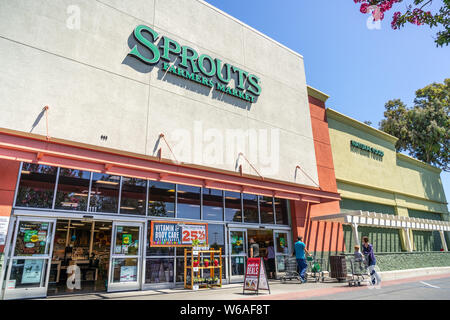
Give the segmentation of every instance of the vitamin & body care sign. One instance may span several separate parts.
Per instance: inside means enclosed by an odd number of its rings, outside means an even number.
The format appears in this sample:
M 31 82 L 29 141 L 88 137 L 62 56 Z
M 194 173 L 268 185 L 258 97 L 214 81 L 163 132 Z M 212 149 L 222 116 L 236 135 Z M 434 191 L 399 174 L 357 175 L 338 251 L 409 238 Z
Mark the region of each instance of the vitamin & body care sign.
M 198 240 L 199 243 L 207 244 L 208 240 L 208 235 L 207 224 L 203 223 L 180 222 L 166 221 L 151 221 L 151 228 L 150 245 L 153 247 L 163 247 L 184 246 L 188 246 L 192 245 L 194 240 Z

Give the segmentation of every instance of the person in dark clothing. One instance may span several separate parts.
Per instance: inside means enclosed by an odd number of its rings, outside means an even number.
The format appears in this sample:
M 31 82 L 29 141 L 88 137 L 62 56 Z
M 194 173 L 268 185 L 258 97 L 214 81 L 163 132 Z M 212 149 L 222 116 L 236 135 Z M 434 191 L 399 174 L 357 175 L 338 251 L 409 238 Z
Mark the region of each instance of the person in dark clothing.
M 372 244 L 369 243 L 369 239 L 366 235 L 364 238 L 363 236 L 363 253 L 365 257 L 365 261 L 366 261 L 370 271 L 371 280 L 373 285 L 381 283 L 381 279 L 375 270 L 376 260 L 374 253 Z
M 251 239 L 250 237 L 250 248 L 249 257 L 252 258 L 258 258 L 259 256 L 259 246 L 252 237 Z
M 269 276 L 270 279 L 274 279 L 276 278 L 275 273 L 275 253 L 273 245 L 273 243 L 268 241 L 266 259 L 267 257 L 267 269 Z

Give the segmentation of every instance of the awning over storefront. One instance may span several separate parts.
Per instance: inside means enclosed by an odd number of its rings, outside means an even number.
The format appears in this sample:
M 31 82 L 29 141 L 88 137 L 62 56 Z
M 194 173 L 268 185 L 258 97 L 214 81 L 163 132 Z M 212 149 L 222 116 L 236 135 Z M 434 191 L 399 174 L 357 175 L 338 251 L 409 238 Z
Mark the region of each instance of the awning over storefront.
M 170 160 L 106 148 L 53 138 L 49 139 L 44 136 L 0 128 L 0 159 L 19 161 L 97 172 L 147 179 L 219 189 L 245 193 L 249 193 L 314 203 L 326 202 L 340 200 L 338 193 L 324 191 L 319 188 L 312 187 L 244 174 L 207 167 L 183 163 L 179 164 Z
M 385 228 L 405 229 L 407 238 L 407 240 L 410 251 L 412 251 L 412 246 L 409 235 L 409 230 L 435 231 L 439 231 L 441 235 L 441 241 L 445 251 L 448 251 L 444 235 L 444 231 L 450 231 L 450 222 L 446 221 L 433 220 L 386 214 L 357 210 L 359 211 L 347 211 L 336 214 L 313 217 L 310 219 L 313 221 L 330 221 L 350 225 L 352 226 L 355 241 L 359 246 L 358 226 L 367 226 Z

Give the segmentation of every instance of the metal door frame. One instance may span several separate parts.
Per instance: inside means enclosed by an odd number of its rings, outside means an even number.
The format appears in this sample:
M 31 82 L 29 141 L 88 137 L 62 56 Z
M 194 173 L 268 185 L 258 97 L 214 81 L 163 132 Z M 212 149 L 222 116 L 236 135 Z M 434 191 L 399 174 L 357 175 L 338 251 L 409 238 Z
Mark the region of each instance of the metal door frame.
M 132 290 L 141 290 L 143 281 L 142 282 L 143 270 L 143 255 L 144 245 L 142 240 L 143 238 L 144 227 L 145 223 L 143 222 L 133 222 L 113 221 L 112 230 L 111 244 L 110 251 L 110 260 L 108 274 L 108 281 L 107 292 L 129 291 Z M 138 255 L 131 255 L 115 254 L 115 249 L 117 232 L 116 231 L 117 226 L 139 227 L 139 238 Z M 137 259 L 137 273 L 136 282 L 116 283 L 112 282 L 113 270 L 113 259 Z
M 280 229 L 273 229 L 273 241 L 274 245 L 275 261 L 275 275 L 279 276 L 278 275 L 278 268 L 277 257 L 280 256 L 289 256 L 291 253 L 292 252 L 291 247 L 291 241 L 290 236 L 291 238 L 291 232 L 288 231 L 290 230 Z M 277 252 L 276 247 L 277 249 L 276 235 L 277 233 L 281 233 L 286 234 L 287 237 L 286 238 L 287 243 L 286 244 L 288 249 L 288 253 L 286 254 L 277 254 Z
M 243 282 L 244 280 L 246 265 L 248 253 L 247 231 L 249 231 L 245 228 L 233 227 L 229 227 L 228 230 L 228 242 L 229 246 L 228 265 L 229 266 L 228 271 L 229 283 Z M 242 254 L 232 254 L 231 233 L 232 231 L 244 232 L 244 253 Z M 240 276 L 232 276 L 232 257 L 244 257 L 244 275 Z
M 53 252 L 53 248 L 56 224 L 56 219 L 20 216 L 15 219 L 14 235 L 12 238 L 12 242 L 8 246 L 5 258 L 7 264 L 6 285 L 3 292 L 3 299 L 7 300 L 12 299 L 35 298 L 46 297 L 47 295 L 49 276 Z M 47 239 L 46 243 L 47 253 L 40 256 L 16 256 L 14 255 L 19 225 L 22 221 L 29 222 L 43 222 L 52 223 L 51 237 L 47 233 Z M 40 288 L 20 288 L 8 289 L 7 284 L 10 278 L 13 260 L 47 260 L 45 275 L 45 281 L 41 278 Z

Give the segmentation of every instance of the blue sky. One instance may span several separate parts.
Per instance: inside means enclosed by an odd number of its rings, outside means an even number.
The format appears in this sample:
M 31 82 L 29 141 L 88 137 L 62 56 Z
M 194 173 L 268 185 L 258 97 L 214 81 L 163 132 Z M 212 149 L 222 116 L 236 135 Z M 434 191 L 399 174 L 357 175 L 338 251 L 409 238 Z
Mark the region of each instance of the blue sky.
M 412 106 L 416 90 L 434 82 L 441 82 L 450 76 L 450 46 L 437 49 L 433 38 L 437 31 L 426 26 L 408 25 L 400 30 L 392 30 L 390 24 L 393 13 L 398 9 L 402 11 L 407 3 L 412 2 L 407 0 L 389 11 L 381 24 L 381 29 L 368 29 L 367 24 L 368 15 L 360 14 L 358 5 L 351 0 L 205 0 L 211 4 L 304 56 L 307 84 L 330 95 L 327 106 L 361 121 L 369 120 L 376 129 L 383 116 L 385 102 L 398 97 L 409 106 Z M 450 197 L 450 173 L 442 173 L 441 175 L 448 202 Z M 437 7 L 443 1 L 435 0 L 431 11 Z

